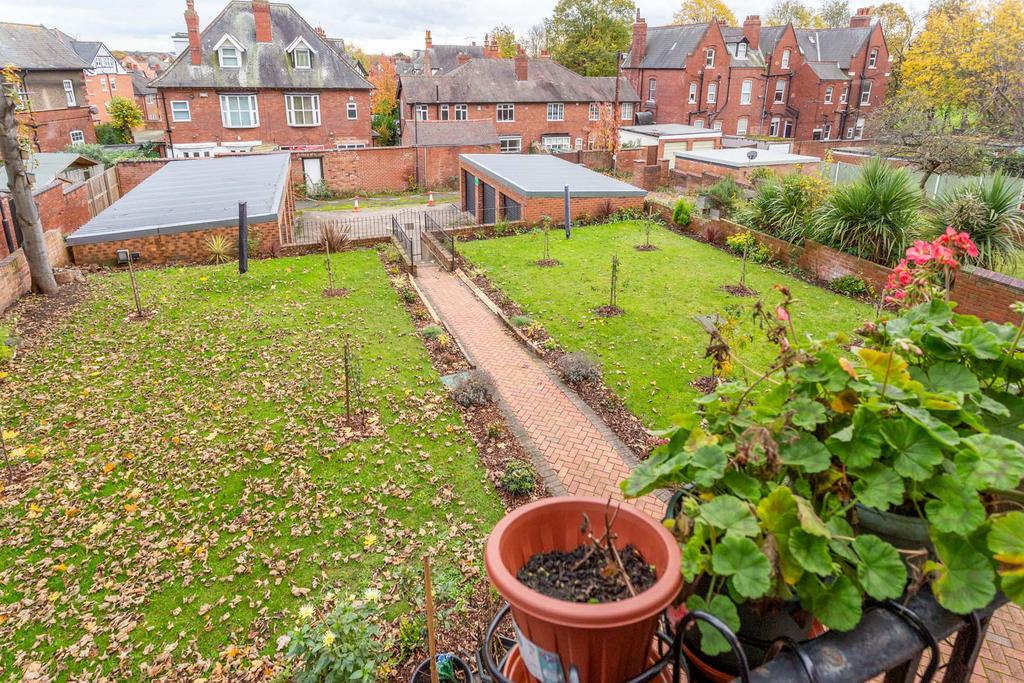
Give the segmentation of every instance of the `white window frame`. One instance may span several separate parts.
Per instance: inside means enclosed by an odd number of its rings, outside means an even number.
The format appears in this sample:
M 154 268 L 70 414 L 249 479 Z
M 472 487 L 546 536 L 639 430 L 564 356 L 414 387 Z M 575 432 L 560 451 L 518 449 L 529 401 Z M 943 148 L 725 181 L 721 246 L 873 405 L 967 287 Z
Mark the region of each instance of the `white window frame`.
M 688 103 L 693 104 L 697 102 L 697 98 L 698 94 L 697 91 L 697 87 L 698 87 L 696 82 L 692 82 L 689 84 L 688 97 Z
M 793 124 L 792 120 L 787 119 L 783 124 L 782 138 L 791 138 L 793 131 Z
M 781 62 L 781 68 L 787 69 L 790 68 L 791 51 L 788 49 L 784 49 L 782 53 Z
M 312 69 L 312 52 L 307 48 L 303 47 L 301 48 L 295 48 L 292 53 L 292 58 L 294 69 Z M 300 60 L 300 56 L 304 56 L 305 64 Z
M 624 102 L 620 104 L 620 119 L 624 121 L 632 121 L 634 114 L 634 106 L 632 102 Z
M 847 84 L 840 95 L 839 103 L 842 104 L 846 103 L 848 98 L 849 87 Z
M 521 136 L 501 136 L 499 139 L 499 153 L 521 153 L 522 149 L 522 140 Z
M 237 48 L 233 46 L 222 46 L 218 51 L 218 63 L 221 68 L 230 69 L 241 69 L 241 55 Z M 229 56 L 233 63 L 228 63 Z
M 833 94 L 834 90 L 833 86 L 828 86 L 825 91 L 824 100 L 824 104 L 831 104 L 833 101 Z
M 190 102 L 187 100 L 173 100 L 175 101 L 170 101 L 172 122 L 190 122 L 191 120 Z M 175 105 L 181 105 L 184 104 L 184 111 L 179 110 L 175 111 Z M 185 117 L 181 117 L 183 113 Z
M 69 107 L 73 107 L 77 106 L 77 99 L 75 94 L 73 81 L 69 79 L 63 79 L 63 88 L 65 93 L 67 105 Z
M 515 122 L 515 103 L 500 103 L 496 105 L 496 122 Z
M 468 104 L 455 104 L 454 107 L 454 121 L 468 121 Z
M 778 137 L 779 128 L 781 123 L 781 117 L 773 117 L 770 122 L 769 137 Z
M 705 64 L 706 68 L 714 68 L 715 56 L 715 49 L 710 47 L 705 50 Z
M 737 119 L 736 131 L 736 135 L 740 136 L 743 135 L 747 135 L 749 128 L 749 118 L 744 116 Z
M 741 40 L 736 47 L 736 56 L 741 59 L 745 59 L 747 55 L 747 44 Z
M 752 104 L 753 79 L 744 79 L 741 84 L 740 105 L 748 105 Z
M 256 94 L 223 94 L 219 96 L 222 119 L 222 126 L 225 128 L 237 129 L 242 128 L 258 128 L 260 124 L 259 119 L 258 100 Z M 248 114 L 250 118 L 250 123 L 246 125 L 232 125 L 230 121 L 232 110 L 224 105 L 234 101 L 241 103 L 243 100 L 249 102 L 249 108 L 245 110 L 239 109 L 238 113 L 240 117 L 242 113 Z
M 154 104 L 155 102 L 155 95 L 151 94 L 147 94 L 146 96 L 145 94 L 145 102 L 148 104 Z
M 449 105 L 445 104 L 439 105 L 439 120 L 443 121 L 447 121 L 450 119 L 450 115 Z
M 72 144 L 81 144 L 85 142 L 85 138 L 83 130 L 71 130 L 69 134 L 70 139 Z
M 108 92 L 107 81 L 105 78 L 101 78 L 99 79 L 100 87 L 102 92 Z
M 557 102 L 559 103 L 547 103 L 547 121 L 551 122 L 564 121 L 564 103 Z
M 572 150 L 572 140 L 570 136 L 566 135 L 547 135 L 541 137 L 541 143 L 544 148 L 549 151 L 568 151 Z M 559 141 L 560 144 L 549 144 L 555 140 Z M 563 140 L 565 144 L 561 144 Z
M 336 144 L 335 149 L 342 150 L 348 150 L 365 149 L 367 145 L 363 142 L 355 143 L 340 143 Z
M 589 105 L 588 121 L 596 121 L 600 120 L 600 103 L 596 102 L 590 102 Z
M 877 68 L 877 60 L 879 51 L 877 48 L 873 48 L 870 53 L 869 58 L 868 68 L 874 69 Z
M 705 123 L 704 119 L 698 119 L 693 122 L 694 127 L 697 128 L 701 129 L 705 128 Z
M 111 91 L 117 90 L 116 89 L 116 78 L 112 78 L 111 80 L 110 78 L 110 87 Z
M 781 79 L 776 80 L 773 100 L 773 104 L 785 103 L 785 95 L 786 85 L 785 80 Z
M 428 105 L 424 104 L 418 104 L 414 106 L 414 116 L 415 120 L 420 121 L 425 121 L 429 120 L 429 109 Z
M 860 106 L 870 106 L 870 98 L 872 90 L 872 81 L 863 81 L 861 87 L 860 102 Z
M 822 131 L 822 140 L 829 140 L 831 135 L 831 122 L 827 122 L 823 124 Z
M 321 125 L 320 100 L 319 94 L 307 93 L 285 94 L 285 103 L 287 122 L 288 125 L 294 127 L 315 127 Z M 312 122 L 297 122 L 296 113 L 310 113 Z M 310 98 L 311 107 L 307 108 L 303 105 L 300 109 L 295 106 L 297 101 L 301 104 L 306 104 L 301 100 L 305 98 Z
M 721 131 L 723 126 L 723 124 L 721 120 L 716 120 L 713 124 L 712 128 L 717 131 Z
M 858 140 L 862 139 L 865 125 L 865 121 L 862 117 L 857 119 L 854 128 L 854 139 Z
M 715 104 L 717 97 L 717 83 L 712 82 L 708 84 L 707 91 L 706 99 L 706 103 L 711 104 Z
M 576 137 L 574 143 L 574 149 L 578 151 L 582 150 L 583 148 L 583 139 L 579 137 Z
M 648 102 L 654 102 L 656 97 L 657 83 L 657 79 L 654 77 L 650 77 L 648 81 Z
M 358 120 L 358 107 L 357 102 L 351 101 L 346 103 L 346 120 Z

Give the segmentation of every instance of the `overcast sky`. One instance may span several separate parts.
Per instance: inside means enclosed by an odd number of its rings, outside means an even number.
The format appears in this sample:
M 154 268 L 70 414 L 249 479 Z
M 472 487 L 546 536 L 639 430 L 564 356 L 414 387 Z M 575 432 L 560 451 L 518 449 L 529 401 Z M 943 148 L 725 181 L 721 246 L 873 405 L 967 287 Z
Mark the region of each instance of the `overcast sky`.
M 322 25 L 331 37 L 341 37 L 369 52 L 407 52 L 422 47 L 424 30 L 431 29 L 435 43 L 466 43 L 473 40 L 481 42 L 483 34 L 496 25 L 505 23 L 521 34 L 548 15 L 557 0 L 425 0 L 377 0 L 358 2 L 354 0 L 292 0 L 291 4 L 314 26 Z M 185 29 L 183 15 L 186 0 L 0 0 L 0 20 L 40 24 L 58 28 L 80 39 L 104 41 L 111 49 L 138 50 L 171 50 L 171 34 Z M 641 13 L 650 25 L 669 24 L 679 2 L 645 2 L 640 0 Z M 771 0 L 725 0 L 739 19 L 748 14 L 765 14 Z M 195 0 L 202 29 L 223 7 L 227 0 Z M 906 3 L 912 9 L 925 6 L 927 0 L 913 0 Z M 851 0 L 851 7 L 870 3 Z

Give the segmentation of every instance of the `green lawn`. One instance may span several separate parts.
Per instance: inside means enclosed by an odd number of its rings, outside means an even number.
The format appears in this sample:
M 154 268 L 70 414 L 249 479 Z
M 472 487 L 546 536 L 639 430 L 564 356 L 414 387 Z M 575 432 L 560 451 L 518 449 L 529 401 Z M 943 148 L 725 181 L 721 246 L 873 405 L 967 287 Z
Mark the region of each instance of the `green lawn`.
M 347 298 L 327 298 L 322 256 L 256 261 L 244 279 L 230 266 L 150 270 L 139 273 L 144 306 L 157 312 L 147 323 L 125 320 L 131 297 L 126 274 L 96 278 L 86 301 L 0 379 L 0 416 L 20 472 L 28 481 L 0 490 L 0 680 L 21 680 L 21 668 L 35 661 L 52 680 L 146 680 L 143 665 L 174 666 L 183 680 L 209 675 L 215 665 L 248 669 L 248 660 L 271 653 L 303 603 L 319 603 L 327 593 L 360 594 L 366 587 L 380 587 L 394 617 L 417 586 L 421 555 L 430 552 L 441 575 L 473 574 L 486 531 L 504 514 L 473 446 L 374 251 L 356 251 L 335 258 L 335 275 L 351 292 Z M 339 416 L 343 415 L 342 341 L 347 335 L 356 349 L 367 403 L 381 418 L 377 434 L 340 446 Z
M 657 227 L 651 237 L 658 251 L 638 252 L 633 247 L 644 242 L 643 230 L 634 222 L 576 228 L 570 241 L 554 230 L 551 234 L 551 255 L 562 264 L 548 269 L 533 264 L 542 256 L 542 237 L 537 233 L 459 244 L 459 250 L 548 331 L 567 351 L 586 350 L 600 359 L 608 385 L 624 399 L 628 407 L 652 427 L 665 427 L 672 416 L 692 410 L 697 392 L 688 384 L 697 377 L 710 374 L 710 361 L 703 359 L 708 337 L 693 316 L 726 313 L 728 307 L 742 305 L 749 309 L 757 298 L 738 298 L 723 291 L 720 286 L 739 282 L 740 260 L 717 249 Z M 793 308 L 796 333 L 820 336 L 832 331 L 852 331 L 873 314 L 870 307 L 761 266 L 748 264 L 747 284 L 759 292 L 772 307 L 781 299 L 774 284 L 788 285 L 797 300 Z M 611 255 L 620 258 L 619 305 L 626 314 L 606 319 L 594 315 L 593 308 L 608 303 Z M 774 348 L 765 345 L 762 334 L 740 354 L 759 367 L 774 358 Z M 739 331 L 753 334 L 749 315 L 745 315 Z

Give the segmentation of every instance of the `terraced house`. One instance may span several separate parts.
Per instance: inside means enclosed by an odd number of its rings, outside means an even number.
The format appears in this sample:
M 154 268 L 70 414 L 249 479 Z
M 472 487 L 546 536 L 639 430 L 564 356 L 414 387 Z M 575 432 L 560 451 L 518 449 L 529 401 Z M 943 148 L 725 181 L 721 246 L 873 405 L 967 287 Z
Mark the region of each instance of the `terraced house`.
M 621 123 L 632 123 L 640 99 L 627 79 L 611 77 L 584 77 L 546 58 L 529 58 L 521 51 L 515 58 L 464 58 L 460 65 L 448 72 L 435 75 L 401 75 L 399 91 L 403 145 L 418 145 L 418 123 L 428 121 L 449 121 L 456 125 L 463 121 L 485 120 L 494 122 L 502 152 L 511 153 L 525 152 L 533 148 L 553 150 L 588 149 L 598 144 L 604 127 Z M 619 111 L 611 113 L 616 101 Z
M 675 123 L 719 129 L 726 135 L 765 136 L 803 140 L 860 139 L 867 116 L 881 106 L 888 86 L 890 59 L 881 25 L 871 17 L 869 8 L 858 9 L 846 29 L 798 29 L 789 24 L 782 26 L 762 26 L 759 16 L 748 16 L 741 27 L 729 27 L 716 23 L 649 27 L 637 12 L 630 51 L 623 60 L 623 72 L 643 98 L 642 110 L 650 113 L 654 123 Z
M 94 123 L 110 123 L 112 119 L 107 106 L 112 99 L 119 96 L 132 99 L 134 94 L 130 72 L 115 57 L 103 42 L 78 40 L 59 30 L 55 30 L 54 34 L 73 50 L 89 67 L 85 72 L 87 99 L 92 111 Z
M 157 89 L 165 123 L 169 157 L 205 157 L 258 150 L 308 148 L 359 148 L 371 145 L 370 84 L 343 51 L 343 43 L 310 26 L 290 5 L 259 0 L 231 2 L 201 33 L 193 0 L 188 0 L 185 14 L 188 46 L 151 85 Z

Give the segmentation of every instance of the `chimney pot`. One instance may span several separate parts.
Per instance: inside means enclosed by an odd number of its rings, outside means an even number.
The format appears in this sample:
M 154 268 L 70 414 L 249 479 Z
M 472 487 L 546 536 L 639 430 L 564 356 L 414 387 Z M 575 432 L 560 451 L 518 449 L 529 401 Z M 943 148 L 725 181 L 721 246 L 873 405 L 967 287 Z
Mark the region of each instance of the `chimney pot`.
M 470 60 L 470 56 L 465 53 L 460 51 L 457 56 L 457 60 L 459 65 L 464 64 Z
M 429 50 L 432 46 L 432 38 L 430 30 L 426 30 L 425 35 L 425 47 Z
M 745 20 L 743 26 L 743 34 L 748 43 L 748 47 L 752 50 L 757 50 L 759 46 L 759 38 L 761 23 L 759 15 L 748 15 Z
M 269 2 L 268 0 L 252 0 L 252 10 L 254 18 L 255 28 L 255 38 L 258 43 L 268 43 L 273 41 Z
M 516 78 L 517 81 L 524 81 L 528 80 L 528 59 L 521 47 L 514 58 L 514 66 Z
M 855 14 L 851 17 L 850 24 L 850 28 L 859 28 L 870 27 L 872 20 L 872 7 L 864 7 L 857 9 Z
M 184 14 L 187 32 L 188 43 L 190 54 L 190 61 L 192 65 L 202 65 L 202 54 L 199 30 L 199 18 L 194 6 L 194 0 L 186 0 L 186 10 Z

